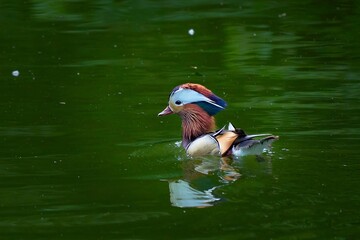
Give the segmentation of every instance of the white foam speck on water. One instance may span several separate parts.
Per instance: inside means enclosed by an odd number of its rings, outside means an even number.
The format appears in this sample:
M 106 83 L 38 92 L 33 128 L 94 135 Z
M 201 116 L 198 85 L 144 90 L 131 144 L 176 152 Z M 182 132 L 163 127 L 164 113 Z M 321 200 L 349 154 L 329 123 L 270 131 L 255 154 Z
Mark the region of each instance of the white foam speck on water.
M 20 73 L 18 70 L 14 70 L 13 72 L 12 70 L 12 76 L 17 77 L 21 74 Z
M 195 30 L 193 29 L 189 29 L 188 32 L 189 35 L 193 36 L 195 34 Z

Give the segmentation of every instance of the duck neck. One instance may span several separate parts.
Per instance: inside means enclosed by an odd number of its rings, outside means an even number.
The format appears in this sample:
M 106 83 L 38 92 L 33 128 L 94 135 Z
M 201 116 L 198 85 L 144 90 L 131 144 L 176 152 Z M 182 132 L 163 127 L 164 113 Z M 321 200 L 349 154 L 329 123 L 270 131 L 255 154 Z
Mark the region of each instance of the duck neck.
M 194 140 L 198 137 L 204 134 L 214 131 L 215 127 L 215 120 L 213 116 L 211 116 L 199 106 L 195 104 L 189 104 L 179 113 L 181 117 L 182 121 L 182 144 L 185 149 L 188 144 Z

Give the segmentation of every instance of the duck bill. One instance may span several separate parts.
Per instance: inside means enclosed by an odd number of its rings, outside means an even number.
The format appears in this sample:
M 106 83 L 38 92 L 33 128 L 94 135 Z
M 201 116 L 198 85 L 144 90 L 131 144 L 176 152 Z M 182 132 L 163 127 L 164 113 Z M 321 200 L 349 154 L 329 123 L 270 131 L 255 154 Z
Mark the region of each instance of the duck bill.
M 163 116 L 167 115 L 172 114 L 174 113 L 168 105 L 163 111 L 158 114 L 158 116 Z

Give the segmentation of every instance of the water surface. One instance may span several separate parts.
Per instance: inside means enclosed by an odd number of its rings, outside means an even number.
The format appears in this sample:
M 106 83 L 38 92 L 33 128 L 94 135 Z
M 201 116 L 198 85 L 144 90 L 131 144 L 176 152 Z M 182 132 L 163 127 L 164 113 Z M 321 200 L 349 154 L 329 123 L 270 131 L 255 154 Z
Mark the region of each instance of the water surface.
M 210 239 L 357 239 L 360 234 L 359 149 L 360 117 L 359 4 L 355 1 L 335 1 L 331 3 L 308 1 L 269 2 L 265 1 L 190 1 L 35 1 L 3 1 L 0 13 L 3 26 L 0 30 L 0 181 L 0 235 L 2 239 L 171 239 L 175 238 Z M 185 82 L 197 82 L 205 85 L 228 102 L 228 108 L 216 116 L 219 128 L 230 122 L 250 133 L 271 133 L 281 136 L 272 149 L 261 158 L 250 156 L 239 159 L 221 159 L 212 157 L 189 159 L 179 145 L 180 135 L 180 120 L 175 115 L 158 119 L 157 115 L 166 105 L 169 92 L 177 85 Z M 188 33 L 189 29 L 195 30 L 193 35 Z

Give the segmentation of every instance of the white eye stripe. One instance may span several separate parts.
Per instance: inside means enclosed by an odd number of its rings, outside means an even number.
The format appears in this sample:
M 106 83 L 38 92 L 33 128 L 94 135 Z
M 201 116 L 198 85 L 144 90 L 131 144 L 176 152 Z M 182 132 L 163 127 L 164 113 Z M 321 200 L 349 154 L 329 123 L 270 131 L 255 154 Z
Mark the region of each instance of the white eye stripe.
M 171 93 L 169 97 L 171 98 L 172 96 L 178 92 L 183 90 L 183 88 L 179 87 L 181 88 L 179 88 Z
M 191 103 L 204 102 L 206 102 L 220 109 L 224 109 L 224 107 L 218 104 L 214 101 L 208 98 L 194 90 L 180 88 L 174 92 L 173 93 L 170 97 L 169 101 L 175 104 L 175 105 L 180 106 Z
M 197 92 L 193 90 L 189 89 L 187 89 L 179 88 L 178 90 L 173 93 L 170 97 L 170 100 L 174 102 L 175 104 L 178 100 L 179 101 L 183 104 L 205 101 L 205 102 L 214 103 L 212 100 Z

